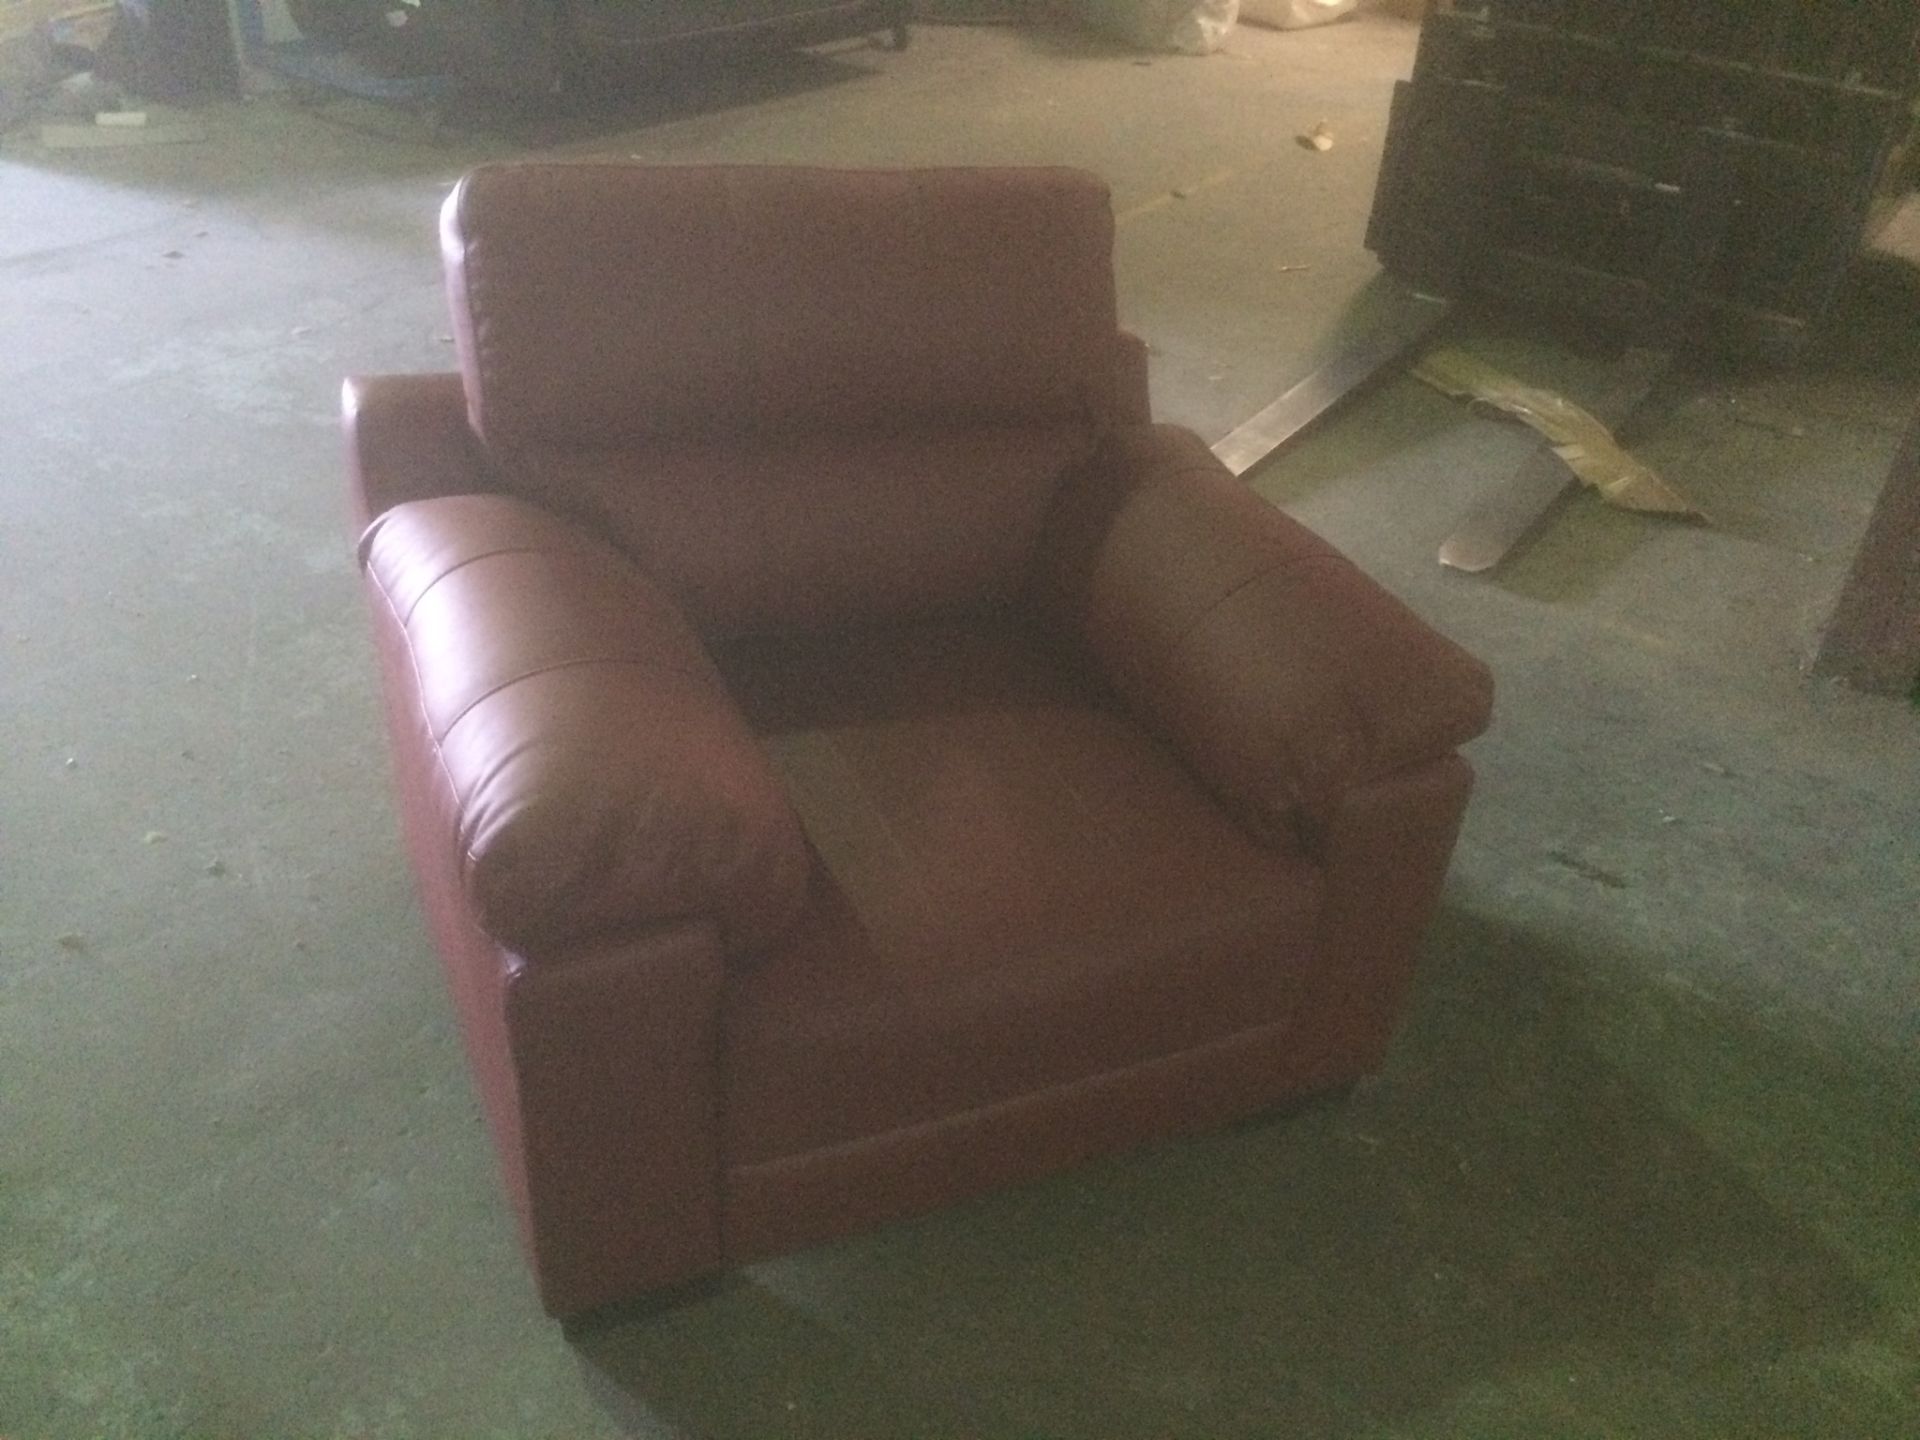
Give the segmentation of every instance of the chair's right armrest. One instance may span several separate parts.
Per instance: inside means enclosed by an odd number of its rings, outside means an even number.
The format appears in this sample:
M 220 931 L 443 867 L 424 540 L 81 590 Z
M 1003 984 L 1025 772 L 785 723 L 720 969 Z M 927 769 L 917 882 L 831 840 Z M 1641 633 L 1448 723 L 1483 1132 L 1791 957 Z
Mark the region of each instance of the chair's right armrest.
M 470 909 L 487 935 L 534 961 L 569 953 L 585 942 L 688 920 L 712 921 L 729 953 L 752 953 L 785 933 L 805 902 L 810 866 L 801 830 L 781 784 L 702 646 L 672 600 L 612 547 L 566 520 L 516 498 L 462 494 L 403 504 L 383 512 L 361 542 L 362 565 L 373 592 L 380 640 L 420 722 L 408 743 L 423 746 L 436 781 L 435 845 L 452 856 Z
M 1328 545 L 1242 485 L 1191 431 L 1159 425 L 1114 428 L 1096 454 L 1062 486 L 1040 546 L 1031 595 L 1047 625 L 1075 645 L 1144 723 L 1167 739 L 1202 781 L 1258 836 L 1318 839 L 1350 791 L 1402 769 L 1438 759 L 1486 728 L 1492 680 L 1482 664 L 1440 635 Z
M 400 503 L 439 496 L 494 490 L 480 447 L 469 425 L 461 378 L 456 372 L 352 377 L 345 381 L 342 392 L 342 415 L 352 487 L 356 534 L 385 511 Z

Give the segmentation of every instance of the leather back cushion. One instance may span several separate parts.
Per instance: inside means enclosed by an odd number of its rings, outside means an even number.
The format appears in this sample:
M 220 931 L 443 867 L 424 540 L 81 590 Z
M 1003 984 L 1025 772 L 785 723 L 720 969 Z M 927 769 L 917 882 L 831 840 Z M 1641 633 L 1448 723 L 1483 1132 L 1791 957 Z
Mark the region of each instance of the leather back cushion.
M 843 171 L 790 167 L 685 167 L 550 162 L 480 167 L 456 186 L 442 213 L 443 252 L 471 421 L 488 445 L 507 452 L 543 445 L 605 449 L 652 438 L 823 430 L 906 430 L 987 424 L 1101 422 L 1112 408 L 1116 313 L 1111 261 L 1113 221 L 1105 184 L 1081 172 L 1046 168 Z
M 550 509 L 571 516 L 615 543 L 672 595 L 695 626 L 709 638 L 808 630 L 992 607 L 1018 598 L 1060 479 L 1090 455 L 1094 437 L 1082 426 L 1030 424 L 957 430 L 841 436 L 802 433 L 782 442 L 745 437 L 728 442 L 659 440 L 603 451 L 539 447 L 522 452 L 511 469 L 512 488 Z

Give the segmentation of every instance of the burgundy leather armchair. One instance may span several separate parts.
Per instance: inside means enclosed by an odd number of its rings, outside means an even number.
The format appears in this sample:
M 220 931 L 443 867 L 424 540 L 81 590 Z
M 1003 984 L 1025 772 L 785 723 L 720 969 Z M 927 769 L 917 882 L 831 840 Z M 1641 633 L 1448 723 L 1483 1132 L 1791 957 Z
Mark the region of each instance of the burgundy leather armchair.
M 461 373 L 350 380 L 346 418 L 407 843 L 545 1306 L 562 1316 L 1352 1081 L 1382 1060 L 1468 797 L 1472 772 L 1456 752 L 1489 718 L 1489 674 L 1317 539 L 1237 484 L 1189 431 L 1148 423 L 1144 349 L 1116 324 L 1108 192 L 1090 176 L 1058 170 L 874 172 L 545 163 L 481 168 L 455 189 L 441 223 Z

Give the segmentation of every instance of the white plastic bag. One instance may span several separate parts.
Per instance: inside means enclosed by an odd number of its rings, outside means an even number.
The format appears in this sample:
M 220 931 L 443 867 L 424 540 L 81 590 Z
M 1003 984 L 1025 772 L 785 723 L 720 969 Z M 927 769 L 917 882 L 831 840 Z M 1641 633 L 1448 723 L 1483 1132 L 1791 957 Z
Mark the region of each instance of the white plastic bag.
M 1208 55 L 1219 50 L 1236 23 L 1243 0 L 1193 0 L 1173 7 L 1175 17 L 1165 42 L 1172 50 L 1191 55 Z
M 1323 24 L 1343 17 L 1356 9 L 1358 0 L 1240 0 L 1240 15 L 1249 21 L 1275 29 L 1297 29 Z
M 1205 55 L 1219 51 L 1237 20 L 1243 0 L 1075 0 L 1079 15 L 1094 29 L 1110 34 L 1142 49 Z

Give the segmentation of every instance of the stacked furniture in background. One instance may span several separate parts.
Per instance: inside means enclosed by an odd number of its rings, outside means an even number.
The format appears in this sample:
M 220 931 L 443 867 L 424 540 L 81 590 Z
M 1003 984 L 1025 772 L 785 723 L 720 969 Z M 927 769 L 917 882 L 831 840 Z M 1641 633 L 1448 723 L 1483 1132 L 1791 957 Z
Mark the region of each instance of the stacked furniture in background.
M 1680 342 L 1790 356 L 1828 313 L 1849 265 L 1911 179 L 1920 70 L 1920 7 L 1902 0 L 1452 0 L 1427 18 L 1412 79 L 1398 86 L 1367 243 L 1395 275 L 1419 289 L 1449 297 L 1473 295 L 1618 322 L 1635 342 L 1666 349 Z
M 365 91 L 376 98 L 404 98 L 413 92 L 403 85 L 384 85 L 344 57 L 354 57 L 377 72 L 441 78 L 463 87 L 534 97 L 562 91 L 594 71 L 619 70 L 634 60 L 666 49 L 688 50 L 750 41 L 800 46 L 877 32 L 889 33 L 897 49 L 907 44 L 912 0 L 406 0 L 287 0 L 305 39 L 287 46 L 266 46 L 255 0 L 244 0 L 254 19 L 242 22 L 255 49 L 278 68 L 289 68 L 303 78 Z

